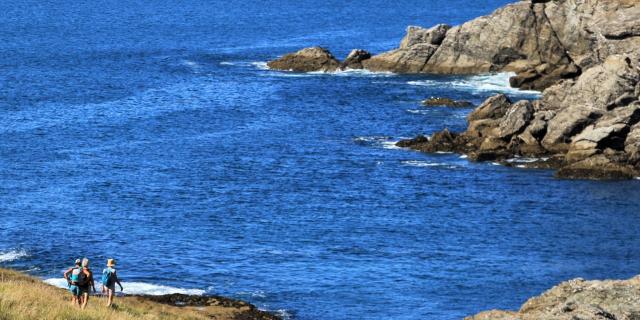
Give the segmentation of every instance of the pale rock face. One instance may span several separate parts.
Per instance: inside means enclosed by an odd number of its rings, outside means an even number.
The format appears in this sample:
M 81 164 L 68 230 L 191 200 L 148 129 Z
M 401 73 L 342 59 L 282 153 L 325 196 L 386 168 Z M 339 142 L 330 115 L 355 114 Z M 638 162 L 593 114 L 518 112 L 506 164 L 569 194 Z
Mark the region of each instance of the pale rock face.
M 436 51 L 450 28 L 448 25 L 440 24 L 428 29 L 412 26 L 407 29 L 407 33 L 401 42 L 400 48 L 377 55 L 368 60 L 363 63 L 364 67 L 373 71 L 389 71 L 399 73 L 418 73 L 422 72 L 427 62 Z
M 529 299 L 517 312 L 493 310 L 480 313 L 474 316 L 466 317 L 465 320 L 545 320 L 549 319 L 566 320 L 626 320 L 637 319 L 640 314 L 640 278 L 636 277 L 628 280 L 586 281 L 580 278 L 564 282 L 550 289 L 539 296 Z
M 531 120 L 533 116 L 533 107 L 530 101 L 524 100 L 517 102 L 510 107 L 499 126 L 499 137 L 503 139 L 507 139 L 516 134 L 521 133 Z
M 409 26 L 407 29 L 407 34 L 402 40 L 400 44 L 400 49 L 407 49 L 414 46 L 418 44 L 423 44 L 440 45 L 445 37 L 446 33 L 451 27 L 445 24 L 439 24 L 429 29 L 416 26 Z

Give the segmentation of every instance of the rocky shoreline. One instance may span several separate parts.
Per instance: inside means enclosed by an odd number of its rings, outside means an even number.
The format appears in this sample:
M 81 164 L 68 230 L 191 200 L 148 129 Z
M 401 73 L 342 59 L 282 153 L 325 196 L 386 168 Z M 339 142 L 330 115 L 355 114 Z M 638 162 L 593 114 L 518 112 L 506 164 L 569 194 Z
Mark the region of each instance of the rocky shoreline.
M 468 116 L 468 129 L 456 134 L 445 129 L 428 137 L 422 136 L 399 142 L 399 146 L 426 152 L 458 152 L 475 161 L 495 161 L 510 165 L 517 158 L 533 159 L 518 166 L 556 168 L 556 177 L 575 179 L 632 179 L 640 176 L 640 23 L 640 3 L 634 0 L 523 0 L 503 7 L 490 14 L 456 26 L 441 24 L 428 28 L 410 26 L 398 49 L 374 55 L 360 49 L 353 50 L 344 62 L 340 62 L 328 50 L 318 47 L 307 48 L 267 63 L 271 69 L 303 72 L 316 71 L 330 72 L 347 69 L 363 69 L 401 73 L 470 74 L 493 72 L 515 72 L 509 83 L 515 87 L 542 91 L 541 99 L 532 101 L 512 101 L 504 95 L 491 96 Z
M 187 307 L 196 308 L 207 313 L 211 309 L 227 309 L 232 315 L 232 320 L 281 320 L 282 318 L 269 312 L 260 310 L 253 305 L 244 301 L 229 298 L 220 296 L 206 295 L 189 295 L 176 293 L 156 296 L 148 295 L 132 295 L 127 297 L 135 298 L 178 307 Z
M 465 320 L 545 320 L 549 319 L 562 320 L 627 320 L 640 319 L 640 275 L 628 280 L 600 280 L 587 281 L 579 278 L 564 282 L 552 288 L 541 295 L 530 299 L 517 311 L 490 310 L 465 318 Z

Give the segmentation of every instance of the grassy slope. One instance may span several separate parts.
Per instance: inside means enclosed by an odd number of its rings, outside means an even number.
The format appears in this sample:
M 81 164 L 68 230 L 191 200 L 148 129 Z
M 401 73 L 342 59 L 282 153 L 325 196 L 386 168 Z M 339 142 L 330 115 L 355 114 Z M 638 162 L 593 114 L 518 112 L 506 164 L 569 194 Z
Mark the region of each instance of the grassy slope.
M 178 307 L 159 303 L 143 297 L 120 297 L 115 300 L 116 308 L 105 308 L 105 298 L 97 297 L 90 298 L 87 308 L 83 310 L 71 305 L 68 291 L 47 284 L 36 278 L 14 271 L 0 268 L 0 320 L 17 320 L 48 319 L 72 320 L 105 319 L 121 320 L 130 319 L 220 319 L 262 319 L 251 315 L 252 308 L 245 304 L 241 306 L 233 306 L 211 305 L 200 307 Z

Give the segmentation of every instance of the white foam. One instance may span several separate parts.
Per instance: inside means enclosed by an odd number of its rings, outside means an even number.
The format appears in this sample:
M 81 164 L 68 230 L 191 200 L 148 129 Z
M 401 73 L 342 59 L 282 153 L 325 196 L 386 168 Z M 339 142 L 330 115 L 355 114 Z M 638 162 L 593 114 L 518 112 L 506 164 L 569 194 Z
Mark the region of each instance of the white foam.
M 325 75 L 346 76 L 350 76 L 373 77 L 389 77 L 397 75 L 391 72 L 381 71 L 383 72 L 372 71 L 364 69 L 352 69 L 348 68 L 344 70 L 329 71 L 331 72 L 323 71 L 317 71 L 309 72 L 306 74 L 319 75 Z
M 270 69 L 267 64 L 267 62 L 252 62 L 249 64 L 261 70 L 270 70 Z
M 382 147 L 385 149 L 395 150 L 402 149 L 402 148 L 396 145 L 398 141 L 385 141 L 381 143 Z
M 257 290 L 253 291 L 241 291 L 236 294 L 238 295 L 245 296 L 249 296 L 253 298 L 266 298 L 267 296 L 267 295 L 264 291 L 260 290 Z
M 192 67 L 197 67 L 199 66 L 198 63 L 195 62 L 190 60 L 182 60 L 182 63 L 187 66 Z
M 224 61 L 219 63 L 221 65 L 225 65 L 232 66 L 237 65 L 233 62 Z
M 492 74 L 484 74 L 466 77 L 464 78 L 451 81 L 427 80 L 410 81 L 406 83 L 411 85 L 433 87 L 452 87 L 477 93 L 494 92 L 508 93 L 518 95 L 540 96 L 540 92 L 532 90 L 521 90 L 510 86 L 509 82 L 509 78 L 516 75 L 513 73 L 494 73 Z
M 456 168 L 456 166 L 447 163 L 433 162 L 422 161 L 414 160 L 409 160 L 400 162 L 404 165 L 416 167 L 441 167 L 452 168 Z
M 286 310 L 284 309 L 277 309 L 279 310 L 275 310 L 274 312 L 283 319 L 286 320 L 292 319 L 292 315 Z M 263 311 L 265 311 L 264 309 Z
M 394 150 L 403 149 L 395 144 L 400 140 L 394 140 L 390 137 L 384 136 L 363 136 L 361 137 L 357 137 L 353 139 L 356 143 L 366 145 L 381 146 L 381 148 Z
M 506 162 L 513 163 L 533 163 L 542 161 L 543 162 L 548 160 L 549 158 L 547 157 L 537 158 L 517 157 L 515 158 L 511 158 L 506 160 Z
M 406 111 L 413 114 L 428 114 L 429 112 L 429 110 L 427 109 L 418 110 L 412 109 L 407 109 Z
M 466 155 L 462 155 L 458 158 L 462 159 L 466 159 L 469 157 Z
M 13 250 L 5 252 L 0 252 L 0 262 L 9 262 L 17 260 L 28 257 L 29 256 L 27 252 L 23 250 Z
M 492 162 L 491 164 L 495 166 L 500 166 L 501 164 L 497 162 Z
M 160 295 L 177 293 L 191 295 L 201 295 L 205 294 L 205 290 L 197 289 L 187 289 L 161 285 L 138 282 L 121 282 L 124 288 L 123 293 L 126 294 L 155 295 Z M 67 281 L 63 278 L 52 278 L 48 279 L 45 279 L 44 282 L 57 287 L 64 288 L 68 288 Z M 96 289 L 99 290 L 98 285 L 100 284 L 96 283 Z

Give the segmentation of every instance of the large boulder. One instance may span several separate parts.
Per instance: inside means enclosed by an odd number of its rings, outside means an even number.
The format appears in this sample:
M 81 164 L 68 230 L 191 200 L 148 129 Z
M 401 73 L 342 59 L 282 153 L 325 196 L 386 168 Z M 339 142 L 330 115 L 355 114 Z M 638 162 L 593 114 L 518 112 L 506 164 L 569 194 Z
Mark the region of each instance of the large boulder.
M 301 72 L 310 72 L 314 71 L 331 72 L 338 70 L 341 64 L 328 50 L 321 47 L 309 47 L 293 53 L 288 54 L 278 59 L 268 62 L 267 65 L 270 69 L 279 70 Z
M 607 113 L 593 124 L 588 126 L 579 134 L 572 138 L 569 150 L 566 156 L 567 162 L 574 162 L 582 160 L 588 157 L 601 152 L 606 149 L 621 150 L 625 150 L 625 142 L 632 126 L 640 121 L 640 103 L 634 103 L 633 105 L 616 109 Z
M 418 73 L 423 72 L 424 67 L 428 60 L 436 51 L 450 27 L 447 25 L 441 24 L 428 29 L 412 26 L 407 29 L 407 34 L 401 42 L 400 48 L 374 56 L 363 63 L 364 67 L 373 71 L 389 71 L 399 73 Z
M 510 107 L 499 126 L 499 137 L 503 139 L 507 139 L 514 135 L 521 133 L 529 123 L 533 116 L 533 107 L 530 101 L 524 100 L 517 102 Z
M 627 280 L 586 281 L 580 278 L 564 282 L 550 289 L 539 296 L 530 299 L 516 312 L 495 310 L 482 312 L 474 316 L 466 317 L 465 320 L 545 320 L 549 319 L 560 320 L 626 320 L 637 319 L 640 315 L 640 276 Z
M 469 122 L 476 120 L 487 119 L 498 119 L 503 117 L 511 106 L 511 101 L 506 95 L 502 94 L 498 94 L 491 97 L 486 100 L 466 117 Z

